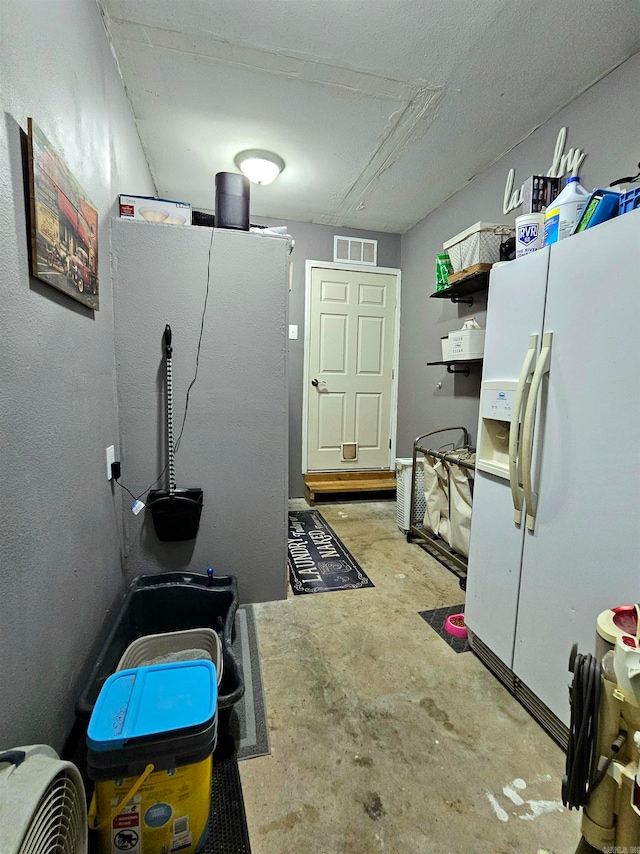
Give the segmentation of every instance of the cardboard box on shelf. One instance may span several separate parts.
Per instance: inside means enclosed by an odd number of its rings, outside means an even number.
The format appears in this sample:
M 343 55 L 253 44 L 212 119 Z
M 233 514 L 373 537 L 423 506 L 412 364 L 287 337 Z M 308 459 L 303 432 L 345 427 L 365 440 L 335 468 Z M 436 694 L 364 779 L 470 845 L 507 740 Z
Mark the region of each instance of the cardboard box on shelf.
M 146 221 L 148 222 L 181 225 L 191 225 L 191 203 L 148 197 L 121 195 L 119 197 L 120 217 Z

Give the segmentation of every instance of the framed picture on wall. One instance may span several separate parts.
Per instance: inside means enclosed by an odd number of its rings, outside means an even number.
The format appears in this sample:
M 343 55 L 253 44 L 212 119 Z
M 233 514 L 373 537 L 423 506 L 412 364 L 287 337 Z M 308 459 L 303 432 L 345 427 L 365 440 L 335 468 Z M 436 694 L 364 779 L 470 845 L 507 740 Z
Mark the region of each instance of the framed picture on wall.
M 30 205 L 31 211 L 31 254 L 33 275 L 93 309 L 99 310 L 98 263 L 98 213 L 86 194 L 37 124 L 29 117 L 28 126 Z

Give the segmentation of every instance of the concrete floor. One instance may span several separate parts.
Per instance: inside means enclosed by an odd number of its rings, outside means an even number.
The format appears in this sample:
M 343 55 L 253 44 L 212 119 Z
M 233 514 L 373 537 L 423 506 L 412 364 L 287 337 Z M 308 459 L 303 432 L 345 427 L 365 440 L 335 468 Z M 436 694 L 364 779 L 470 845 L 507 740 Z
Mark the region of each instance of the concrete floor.
M 565 755 L 471 651 L 457 655 L 419 616 L 418 611 L 462 603 L 464 596 L 455 577 L 416 545 L 409 545 L 395 523 L 395 502 L 321 503 L 318 508 L 375 584 L 375 588 L 300 596 L 256 606 L 272 752 L 270 756 L 240 762 L 240 767 L 253 854 L 489 854 L 536 854 L 540 848 L 559 854 L 572 854 L 578 845 L 580 815 L 562 808 L 559 795 Z M 291 509 L 307 508 L 303 501 L 295 501 Z

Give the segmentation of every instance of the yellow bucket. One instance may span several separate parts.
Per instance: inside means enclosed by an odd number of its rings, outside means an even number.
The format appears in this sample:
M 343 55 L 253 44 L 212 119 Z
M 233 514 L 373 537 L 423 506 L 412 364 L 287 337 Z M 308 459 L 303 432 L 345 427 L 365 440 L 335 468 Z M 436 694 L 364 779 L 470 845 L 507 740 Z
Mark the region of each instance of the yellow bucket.
M 217 690 L 215 667 L 210 661 L 198 660 L 119 671 L 107 680 L 94 709 L 88 732 L 88 773 L 96 785 L 89 812 L 89 825 L 96 833 L 99 854 L 194 854 L 202 848 L 207 838 L 211 791 L 212 756 L 217 734 L 216 698 Z
M 132 797 L 130 793 L 140 778 L 129 777 L 97 783 L 89 814 L 90 826 L 97 830 L 100 854 L 120 854 L 125 851 L 135 854 L 168 854 L 179 851 L 183 854 L 193 854 L 203 845 L 206 838 L 211 786 L 212 760 L 210 756 L 201 762 L 162 771 L 152 771 L 144 780 Z

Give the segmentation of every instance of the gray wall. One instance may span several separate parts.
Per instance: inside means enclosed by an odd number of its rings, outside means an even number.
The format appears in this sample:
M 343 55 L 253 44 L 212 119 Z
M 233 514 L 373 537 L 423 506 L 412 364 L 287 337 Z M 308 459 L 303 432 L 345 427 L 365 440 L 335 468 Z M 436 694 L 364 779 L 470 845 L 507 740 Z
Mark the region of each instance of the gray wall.
M 290 258 L 293 262 L 293 282 L 289 300 L 289 323 L 298 325 L 298 340 L 288 340 L 289 350 L 289 498 L 302 497 L 304 493 L 302 470 L 302 419 L 305 299 L 305 260 L 333 261 L 333 241 L 336 234 L 357 237 L 368 237 L 378 240 L 378 266 L 400 268 L 400 235 L 276 219 L 260 219 L 255 222 L 272 225 L 287 225 L 296 243 Z
M 148 510 L 134 516 L 129 510 L 131 499 L 123 494 L 128 576 L 184 569 L 203 572 L 211 565 L 217 574 L 236 574 L 242 603 L 272 600 L 286 597 L 287 410 L 286 344 L 288 243 L 282 239 L 216 229 L 211 246 L 211 276 L 196 383 L 191 390 L 186 425 L 176 459 L 177 486 L 203 488 L 204 504 L 197 539 L 180 543 L 159 542 Z M 162 338 L 166 322 L 172 326 L 175 428 L 177 440 L 183 418 L 187 388 L 193 378 L 207 283 L 207 269 L 212 232 L 209 228 L 168 226 L 114 219 L 112 225 L 116 350 L 121 439 L 122 480 L 136 495 L 149 488 L 166 464 L 165 413 L 165 366 Z
M 118 441 L 113 340 L 113 313 L 109 266 L 108 218 L 119 190 L 152 195 L 153 187 L 95 1 L 87 0 L 60 2 L 6 2 L 0 3 L 0 194 L 1 386 L 0 427 L 1 444 L 0 513 L 0 600 L 2 604 L 0 668 L 0 748 L 43 741 L 59 749 L 73 719 L 73 708 L 106 615 L 123 590 L 119 502 L 106 479 L 105 447 Z M 41 126 L 99 210 L 100 309 L 96 314 L 29 275 L 20 132 L 26 131 L 28 115 Z
M 461 326 L 466 317 L 475 316 L 481 326 L 485 326 L 486 292 L 479 294 L 473 307 L 457 306 L 449 301 L 428 298 L 434 289 L 435 258 L 444 242 L 477 221 L 513 223 L 520 210 L 504 216 L 502 208 L 507 171 L 512 167 L 516 169 L 515 184 L 517 188 L 530 174 L 545 174 L 552 163 L 555 143 L 560 128 L 568 126 L 567 151 L 572 146 L 588 153 L 581 170 L 581 182 L 586 188 L 605 187 L 616 178 L 635 173 L 640 156 L 640 101 L 637 90 L 640 73 L 640 54 L 636 54 L 547 122 L 484 173 L 402 236 L 402 306 L 399 377 L 398 454 L 410 457 L 413 441 L 417 435 L 453 424 L 466 426 L 476 436 L 480 371 L 476 369 L 469 378 L 450 376 L 444 367 L 427 367 L 426 362 L 440 359 L 440 337 Z M 610 297 L 603 282 L 603 312 Z M 576 322 L 580 322 L 580 306 L 576 304 Z

